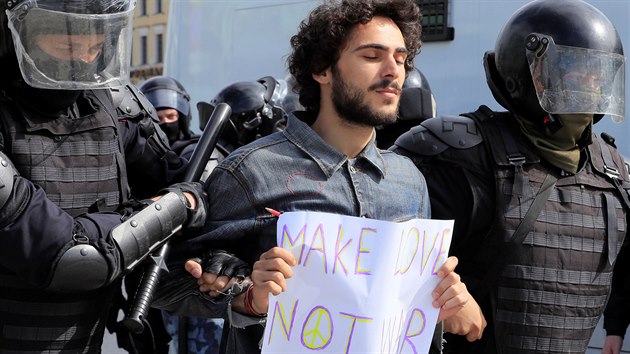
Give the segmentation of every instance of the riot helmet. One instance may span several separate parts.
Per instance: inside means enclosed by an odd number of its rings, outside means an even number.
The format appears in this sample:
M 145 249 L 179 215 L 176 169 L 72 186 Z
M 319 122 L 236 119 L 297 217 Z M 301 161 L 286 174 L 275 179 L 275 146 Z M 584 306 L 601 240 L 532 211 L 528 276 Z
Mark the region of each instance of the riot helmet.
M 407 76 L 402 87 L 399 106 L 399 120 L 407 121 L 410 120 L 423 121 L 436 115 L 436 103 L 429 84 L 425 76 L 418 68 L 414 68 Z
M 596 122 L 608 113 L 617 122 L 623 120 L 625 113 L 625 58 L 620 38 L 615 28 L 608 18 L 596 8 L 580 0 L 536 0 L 522 7 L 507 21 L 500 33 L 493 52 L 487 52 L 484 61 L 489 85 L 496 99 L 503 105 L 525 119 L 546 125 L 555 121 L 553 115 L 593 114 Z
M 399 136 L 420 123 L 425 120 L 436 116 L 436 102 L 427 79 L 424 75 L 418 68 L 415 68 L 408 73 L 403 85 L 400 97 L 398 118 L 395 123 L 377 127 L 376 131 L 377 139 L 376 143 L 379 148 L 386 149 L 392 145 Z
M 287 114 L 297 111 L 304 111 L 305 109 L 299 101 L 299 96 L 296 90 L 296 80 L 292 75 L 288 75 L 285 79 L 277 79 L 280 87 L 277 91 L 277 95 L 274 101 L 275 105 L 283 110 Z
M 190 125 L 191 117 L 190 100 L 190 96 L 180 82 L 173 78 L 165 76 L 158 76 L 149 79 L 140 85 L 140 89 L 151 103 L 157 110 L 172 109 L 176 110 L 179 114 L 177 121 L 172 123 L 160 123 L 160 126 L 168 137 L 171 144 L 175 141 L 180 140 L 187 140 L 191 138 Z
M 232 114 L 222 133 L 222 138 L 235 148 L 249 143 L 261 137 L 283 129 L 287 115 L 280 103 L 287 89 L 286 84 L 282 85 L 282 80 L 277 80 L 269 75 L 256 81 L 242 81 L 231 84 L 224 88 L 211 100 L 210 105 L 214 107 L 220 103 L 226 103 L 232 108 Z M 200 127 L 205 127 L 208 117 L 200 117 Z
M 128 81 L 130 62 L 132 23 L 135 1 L 131 0 L 24 0 L 10 1 L 2 0 L 2 6 L 6 14 L 1 16 L 2 22 L 0 57 L 4 60 L 14 57 L 18 64 L 24 81 L 29 86 L 42 89 L 79 90 L 121 86 Z

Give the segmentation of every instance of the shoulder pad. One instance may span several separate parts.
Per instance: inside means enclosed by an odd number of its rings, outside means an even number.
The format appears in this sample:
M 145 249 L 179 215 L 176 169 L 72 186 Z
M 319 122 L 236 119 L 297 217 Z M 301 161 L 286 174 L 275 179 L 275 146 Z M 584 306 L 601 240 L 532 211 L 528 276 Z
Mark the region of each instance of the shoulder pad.
M 602 133 L 602 139 L 599 139 L 594 133 L 592 136 L 592 142 L 587 148 L 590 152 L 591 157 L 590 161 L 596 171 L 607 175 L 612 178 L 619 179 L 626 181 L 630 181 L 630 176 L 628 172 L 629 161 L 627 157 L 621 154 L 616 148 L 614 144 L 614 138 L 607 134 Z
M 17 170 L 9 159 L 4 153 L 0 151 L 0 208 L 4 207 L 10 196 L 13 189 L 14 181 L 14 177 L 18 175 Z
M 432 156 L 440 153 L 450 147 L 458 149 L 466 149 L 480 144 L 483 140 L 482 136 L 474 121 L 470 118 L 461 116 L 442 116 L 428 119 L 424 121 L 419 125 L 412 128 L 407 132 L 400 136 L 395 142 L 396 145 L 406 150 L 425 156 Z
M 150 117 L 154 122 L 159 122 L 156 110 L 143 93 L 138 88 L 131 84 L 128 84 L 122 87 L 111 88 L 111 94 L 119 116 L 119 118 L 134 119 L 141 119 L 145 117 Z

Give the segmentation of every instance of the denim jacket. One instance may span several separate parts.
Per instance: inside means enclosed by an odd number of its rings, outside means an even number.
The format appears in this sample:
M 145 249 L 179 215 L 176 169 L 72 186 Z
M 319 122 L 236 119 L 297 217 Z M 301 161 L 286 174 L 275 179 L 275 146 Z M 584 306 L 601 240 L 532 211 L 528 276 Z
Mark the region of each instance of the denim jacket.
M 259 139 L 233 152 L 214 169 L 207 182 L 206 187 L 210 203 L 209 214 L 203 233 L 192 241 L 205 247 L 227 249 L 252 265 L 262 253 L 276 245 L 276 218 L 264 208 L 271 208 L 281 212 L 294 211 L 318 211 L 390 221 L 404 221 L 414 218 L 430 218 L 429 199 L 424 177 L 409 159 L 389 151 L 378 150 L 374 137 L 356 158 L 351 159 L 328 144 L 305 123 L 292 114 L 285 130 Z M 231 328 L 223 327 L 231 332 L 227 351 L 249 353 L 259 348 L 246 347 L 243 335 L 239 335 L 240 328 L 256 323 L 265 324 L 258 318 L 251 318 L 228 310 Z

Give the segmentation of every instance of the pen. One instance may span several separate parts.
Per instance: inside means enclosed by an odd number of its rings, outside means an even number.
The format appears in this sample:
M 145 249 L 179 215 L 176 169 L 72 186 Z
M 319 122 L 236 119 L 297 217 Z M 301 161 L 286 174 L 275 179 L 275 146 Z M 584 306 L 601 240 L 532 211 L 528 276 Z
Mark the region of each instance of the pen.
M 282 213 L 278 211 L 271 208 L 265 207 L 265 210 L 271 214 L 276 217 L 279 217 Z

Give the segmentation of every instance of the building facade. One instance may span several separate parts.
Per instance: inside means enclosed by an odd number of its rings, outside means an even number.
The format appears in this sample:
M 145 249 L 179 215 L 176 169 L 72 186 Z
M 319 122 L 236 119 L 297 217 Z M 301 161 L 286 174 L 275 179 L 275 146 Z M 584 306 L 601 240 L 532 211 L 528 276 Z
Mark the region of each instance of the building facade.
M 164 58 L 166 43 L 167 28 L 169 5 L 170 0 L 137 0 L 134 18 L 133 40 L 131 70 L 131 80 L 135 85 L 151 77 L 163 74 Z

